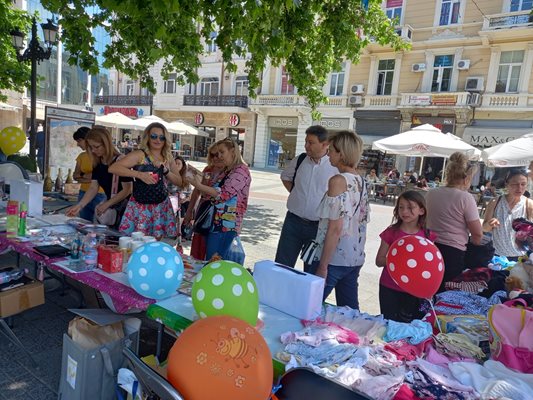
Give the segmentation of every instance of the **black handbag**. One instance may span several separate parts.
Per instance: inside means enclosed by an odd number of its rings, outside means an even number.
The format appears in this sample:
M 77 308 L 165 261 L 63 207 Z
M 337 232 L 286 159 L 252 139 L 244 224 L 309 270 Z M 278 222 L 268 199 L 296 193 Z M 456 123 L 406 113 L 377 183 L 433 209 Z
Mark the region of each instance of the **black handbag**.
M 195 220 L 193 227 L 194 232 L 204 236 L 208 235 L 212 228 L 215 215 L 215 206 L 212 202 L 207 200 L 200 204 L 196 215 Z
M 145 204 L 157 204 L 161 203 L 168 198 L 168 191 L 163 179 L 163 172 L 164 168 L 162 164 L 159 168 L 154 166 L 148 156 L 145 157 L 149 162 L 149 164 L 136 165 L 133 169 L 140 172 L 148 172 L 157 173 L 158 178 L 156 184 L 147 184 L 139 179 L 135 179 L 133 186 L 133 197 L 138 203 Z
M 215 218 L 216 208 L 214 202 L 207 200 L 199 205 L 195 218 L 193 226 L 193 231 L 201 235 L 206 236 L 210 233 L 213 226 L 214 216 Z M 219 182 L 217 186 L 222 187 L 228 176 L 227 173 Z
M 493 241 L 491 240 L 479 245 L 474 244 L 470 241 L 468 242 L 465 254 L 464 263 L 465 267 L 470 268 L 483 267 L 487 267 L 495 254 L 495 250 L 493 246 Z

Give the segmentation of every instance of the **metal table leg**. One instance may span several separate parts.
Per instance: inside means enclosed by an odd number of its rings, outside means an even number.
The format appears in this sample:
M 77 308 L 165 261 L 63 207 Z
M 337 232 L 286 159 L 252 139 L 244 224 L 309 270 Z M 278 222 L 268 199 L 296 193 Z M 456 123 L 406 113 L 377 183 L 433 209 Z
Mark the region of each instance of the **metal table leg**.
M 29 358 L 34 366 L 37 366 L 37 363 L 30 353 L 24 346 L 16 336 L 12 330 L 3 318 L 0 318 L 0 332 L 6 336 L 10 341 L 21 349 Z

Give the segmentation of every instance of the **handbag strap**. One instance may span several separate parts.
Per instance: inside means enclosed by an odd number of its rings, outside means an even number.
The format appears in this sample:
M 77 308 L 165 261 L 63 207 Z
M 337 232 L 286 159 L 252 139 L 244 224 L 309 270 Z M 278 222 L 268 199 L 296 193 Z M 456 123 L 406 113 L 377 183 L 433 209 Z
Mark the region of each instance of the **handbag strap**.
M 111 193 L 111 197 L 112 197 L 118 193 L 118 189 L 119 181 L 120 177 L 118 175 L 114 174 L 113 173 L 112 182 Z M 119 160 L 125 156 L 121 154 L 115 157 L 112 163 L 113 163 Z

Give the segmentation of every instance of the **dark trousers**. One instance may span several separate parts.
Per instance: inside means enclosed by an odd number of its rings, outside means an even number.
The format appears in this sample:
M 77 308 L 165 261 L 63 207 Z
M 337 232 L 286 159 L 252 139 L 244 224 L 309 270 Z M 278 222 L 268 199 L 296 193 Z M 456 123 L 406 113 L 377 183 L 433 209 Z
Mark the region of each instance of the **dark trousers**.
M 281 231 L 276 254 L 275 261 L 280 264 L 292 267 L 294 267 L 303 246 L 312 240 L 316 238 L 318 227 L 318 220 L 317 222 L 305 220 L 288 211 Z
M 409 323 L 415 319 L 420 319 L 424 313 L 419 310 L 421 303 L 420 299 L 405 292 L 401 292 L 381 285 L 379 285 L 379 293 L 380 311 L 384 318 L 400 322 L 405 322 Z
M 438 292 L 441 292 L 445 290 L 445 282 L 451 281 L 455 278 L 462 273 L 465 268 L 464 262 L 465 256 L 465 251 L 458 249 L 457 248 L 439 243 L 435 243 L 442 255 L 445 267 L 444 272 L 444 277 Z

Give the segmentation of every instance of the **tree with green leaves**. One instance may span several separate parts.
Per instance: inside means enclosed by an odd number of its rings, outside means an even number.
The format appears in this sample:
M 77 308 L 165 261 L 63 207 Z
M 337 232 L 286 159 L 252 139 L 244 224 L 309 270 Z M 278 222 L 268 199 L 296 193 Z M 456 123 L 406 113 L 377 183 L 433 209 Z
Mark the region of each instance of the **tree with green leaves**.
M 300 95 L 306 96 L 309 104 L 313 109 L 322 102 L 328 101 L 322 92 L 329 72 L 340 69 L 342 61 L 349 60 L 357 64 L 361 52 L 372 40 L 382 45 L 388 45 L 397 52 L 409 46 L 395 33 L 394 22 L 389 20 L 381 9 L 381 0 L 370 0 L 367 9 L 361 0 L 195 0 L 160 0 L 156 1 L 134 0 L 42 0 L 43 7 L 58 15 L 63 32 L 62 39 L 70 65 L 77 65 L 95 75 L 99 68 L 98 58 L 104 57 L 103 68 L 113 68 L 139 81 L 152 92 L 156 92 L 154 78 L 150 73 L 150 67 L 163 60 L 163 76 L 176 72 L 180 84 L 198 82 L 197 68 L 201 66 L 200 56 L 204 51 L 203 42 L 212 40 L 211 33 L 217 31 L 215 42 L 221 51 L 226 70 L 233 73 L 237 67 L 233 60 L 235 56 L 251 55 L 246 64 L 251 96 L 261 84 L 261 73 L 267 63 L 277 66 L 284 65 Z M 0 64 L 0 89 L 22 90 L 29 80 L 28 65 L 17 62 L 15 51 L 11 45 L 10 31 L 17 27 L 23 31 L 28 31 L 29 18 L 26 13 L 12 8 L 10 0 L 0 0 L 0 53 L 6 60 Z M 98 53 L 92 29 L 102 27 L 114 39 L 102 54 Z
M 13 8 L 13 0 L 0 0 L 0 101 L 5 101 L 7 97 L 2 91 L 9 90 L 13 90 L 21 93 L 29 85 L 30 77 L 30 69 L 29 64 L 18 62 L 16 51 L 12 43 L 11 32 L 17 28 L 24 32 L 30 29 L 31 20 L 26 12 Z
M 200 56 L 204 51 L 203 41 L 210 41 L 212 32 L 217 32 L 215 42 L 222 53 L 226 71 L 235 72 L 237 67 L 233 60 L 235 56 L 251 55 L 246 64 L 251 96 L 260 85 L 262 71 L 267 63 L 277 66 L 283 64 L 291 77 L 291 83 L 298 88 L 298 93 L 307 97 L 309 104 L 313 109 L 326 99 L 321 91 L 331 70 L 339 70 L 343 61 L 348 60 L 357 63 L 363 49 L 371 40 L 399 51 L 408 47 L 394 31 L 394 22 L 389 20 L 381 9 L 381 0 L 370 0 L 367 10 L 361 0 L 170 0 L 147 1 L 143 0 L 42 0 L 43 7 L 60 16 L 59 23 L 65 31 L 62 38 L 66 51 L 70 54 L 69 63 L 78 65 L 91 73 L 98 72 L 98 55 L 91 29 L 102 26 L 114 40 L 103 53 L 104 67 L 113 68 L 139 81 L 152 92 L 156 92 L 154 81 L 149 68 L 163 59 L 163 77 L 176 72 L 180 84 L 198 82 L 197 68 L 201 66 Z

